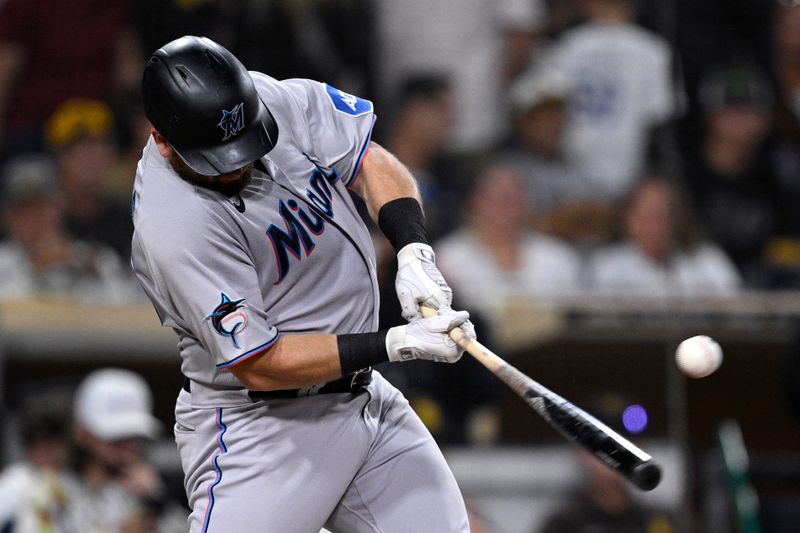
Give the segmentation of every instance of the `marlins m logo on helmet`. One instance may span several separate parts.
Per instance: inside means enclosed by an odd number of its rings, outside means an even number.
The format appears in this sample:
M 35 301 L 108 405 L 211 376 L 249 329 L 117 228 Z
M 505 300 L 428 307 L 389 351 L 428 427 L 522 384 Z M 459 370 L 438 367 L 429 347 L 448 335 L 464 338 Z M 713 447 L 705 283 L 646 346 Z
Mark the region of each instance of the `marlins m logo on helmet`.
M 233 107 L 230 111 L 222 109 L 223 117 L 217 125 L 224 130 L 224 135 L 221 141 L 225 141 L 235 135 L 244 128 L 244 104 L 243 102 Z

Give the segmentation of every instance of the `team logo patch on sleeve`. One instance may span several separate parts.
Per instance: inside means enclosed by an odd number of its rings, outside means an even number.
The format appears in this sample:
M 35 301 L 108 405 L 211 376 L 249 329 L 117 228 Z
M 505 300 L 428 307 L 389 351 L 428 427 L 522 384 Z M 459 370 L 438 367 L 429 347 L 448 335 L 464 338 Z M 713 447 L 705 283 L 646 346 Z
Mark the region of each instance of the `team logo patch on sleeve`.
M 221 293 L 221 301 L 206 318 L 210 321 L 212 326 L 218 334 L 230 338 L 232 343 L 235 348 L 240 348 L 236 340 L 236 335 L 246 327 L 248 319 L 247 315 L 246 306 L 242 304 L 245 299 L 231 300 L 225 293 Z
M 353 116 L 360 116 L 372 112 L 373 108 L 372 102 L 342 91 L 326 84 L 325 86 L 328 94 L 335 108 L 341 112 Z

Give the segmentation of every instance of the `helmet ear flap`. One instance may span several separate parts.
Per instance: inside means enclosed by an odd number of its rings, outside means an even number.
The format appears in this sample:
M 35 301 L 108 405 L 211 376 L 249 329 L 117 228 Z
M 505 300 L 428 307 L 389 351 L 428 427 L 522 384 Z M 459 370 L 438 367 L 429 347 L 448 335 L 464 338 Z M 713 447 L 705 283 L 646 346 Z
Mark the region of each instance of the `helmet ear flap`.
M 277 125 L 274 118 L 258 95 L 252 78 L 247 70 L 231 52 L 208 38 L 185 36 L 168 43 L 153 54 L 145 67 L 142 80 L 142 94 L 146 116 L 171 147 L 192 170 L 204 175 L 217 175 L 232 172 L 258 159 L 270 151 L 277 141 Z

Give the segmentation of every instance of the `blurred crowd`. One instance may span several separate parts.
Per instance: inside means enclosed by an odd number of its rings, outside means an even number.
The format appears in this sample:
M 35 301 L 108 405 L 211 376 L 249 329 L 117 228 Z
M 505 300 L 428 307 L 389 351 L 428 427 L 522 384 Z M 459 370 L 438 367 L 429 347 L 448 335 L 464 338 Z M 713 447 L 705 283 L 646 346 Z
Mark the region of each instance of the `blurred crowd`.
M 150 389 L 143 378 L 132 371 L 116 368 L 102 368 L 92 372 L 62 394 L 53 390 L 30 401 L 21 409 L 22 425 L 21 437 L 24 455 L 0 471 L 0 531 L 11 533 L 75 532 L 164 533 L 185 531 L 185 500 L 180 483 L 165 477 L 148 458 L 147 445 L 163 432 L 162 424 L 153 416 L 153 401 Z
M 138 94 L 143 60 L 160 45 L 183 34 L 207 35 L 231 49 L 247 67 L 279 78 L 308 77 L 375 101 L 378 118 L 373 138 L 405 162 L 419 182 L 438 265 L 454 289 L 458 306 L 483 313 L 474 317 L 482 339 L 490 339 L 509 306 L 521 300 L 546 309 L 589 295 L 631 298 L 718 298 L 749 290 L 770 291 L 800 288 L 800 3 L 788 0 L 724 0 L 645 2 L 630 0 L 260 0 L 0 0 L 0 300 L 54 299 L 85 304 L 125 304 L 145 301 L 130 271 L 130 192 L 136 165 L 150 131 Z M 442 439 L 480 441 L 493 432 L 463 417 L 480 417 L 496 386 L 469 361 L 462 366 L 476 396 L 455 406 L 465 412 L 441 415 L 436 399 L 417 398 L 417 410 Z M 54 429 L 42 421 L 29 432 L 29 459 L 17 476 L 57 481 L 68 464 Z M 393 292 L 394 253 L 377 231 L 375 243 L 383 286 L 382 328 L 402 321 Z M 437 369 L 416 372 L 412 363 L 394 378 L 425 389 L 425 382 L 449 379 Z M 60 505 L 58 495 L 42 505 Z
M 184 34 L 208 35 L 234 51 L 248 67 L 279 78 L 310 77 L 375 101 L 379 118 L 373 138 L 396 154 L 418 179 L 438 263 L 462 307 L 481 314 L 482 338 L 491 338 L 514 306 L 553 307 L 591 295 L 622 298 L 719 298 L 745 290 L 780 290 L 800 287 L 800 67 L 800 7 L 795 2 L 770 0 L 639 2 L 632 0 L 293 0 L 225 2 L 218 0 L 48 0 L 0 0 L 0 300 L 53 299 L 88 304 L 144 303 L 130 270 L 130 192 L 136 164 L 150 132 L 138 92 L 144 58 L 165 42 Z M 383 289 L 382 328 L 401 321 L 393 291 L 394 255 L 379 231 L 374 232 Z
M 0 298 L 64 298 L 90 303 L 122 303 L 142 300 L 127 267 L 130 235 L 129 196 L 135 166 L 150 130 L 137 95 L 143 59 L 162 43 L 186 33 L 208 35 L 232 49 L 248 67 L 280 78 L 311 77 L 374 100 L 379 116 L 374 139 L 392 150 L 416 175 L 424 198 L 429 229 L 442 269 L 465 307 L 485 305 L 488 317 L 514 297 L 546 306 L 591 293 L 624 297 L 726 296 L 738 291 L 794 288 L 800 284 L 800 216 L 794 204 L 800 193 L 800 6 L 771 0 L 707 1 L 701 7 L 685 0 L 650 5 L 632 0 L 453 0 L 394 2 L 390 0 L 289 0 L 233 3 L 211 0 L 48 1 L 0 0 L 0 202 L 3 220 L 0 247 Z M 378 252 L 386 248 L 376 234 Z

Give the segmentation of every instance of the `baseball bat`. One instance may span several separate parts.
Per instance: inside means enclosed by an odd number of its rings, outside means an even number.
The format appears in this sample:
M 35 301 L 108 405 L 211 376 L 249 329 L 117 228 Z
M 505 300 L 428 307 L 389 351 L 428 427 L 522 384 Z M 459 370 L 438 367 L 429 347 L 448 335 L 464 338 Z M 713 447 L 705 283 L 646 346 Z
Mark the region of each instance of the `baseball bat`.
M 467 337 L 460 328 L 454 328 L 449 333 L 450 337 L 462 348 L 477 360 L 531 406 L 546 422 L 557 430 L 567 439 L 580 445 L 608 466 L 622 475 L 640 489 L 646 491 L 654 489 L 661 480 L 661 469 L 648 454 L 597 419 L 526 375 L 477 341 Z M 437 311 L 424 306 L 421 311 L 425 317 L 435 315 Z

